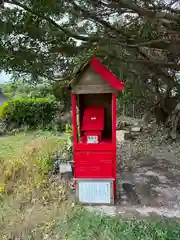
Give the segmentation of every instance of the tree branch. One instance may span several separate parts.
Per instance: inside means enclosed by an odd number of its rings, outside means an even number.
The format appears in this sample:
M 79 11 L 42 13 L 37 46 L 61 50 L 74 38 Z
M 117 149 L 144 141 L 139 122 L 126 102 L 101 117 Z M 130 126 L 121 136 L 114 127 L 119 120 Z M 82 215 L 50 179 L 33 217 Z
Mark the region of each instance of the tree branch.
M 170 74 L 164 69 L 160 68 L 156 66 L 149 66 L 151 71 L 153 71 L 163 78 L 169 86 L 169 84 L 174 84 L 174 80 Z M 137 46 L 136 50 L 140 56 L 144 58 L 146 60 L 150 60 L 149 56 L 145 53 L 139 48 Z
M 16 0 L 5 0 L 6 3 L 12 4 L 17 6 L 34 15 L 42 19 L 47 21 L 47 22 L 66 34 L 70 37 L 75 38 L 75 39 L 87 42 L 88 41 L 95 42 L 99 40 L 99 37 L 87 37 L 80 35 L 77 34 L 68 29 L 61 26 L 55 21 L 51 18 L 46 16 L 40 12 L 36 11 L 34 11 L 28 7 L 23 4 L 22 4 Z
M 134 60 L 132 59 L 124 58 L 123 62 L 124 61 L 128 63 L 132 63 L 143 64 L 153 66 L 157 66 L 165 68 L 174 69 L 172 70 L 180 71 L 180 64 L 177 64 L 173 62 L 168 62 L 166 63 L 161 61 L 153 60 L 149 60 L 141 59 L 143 60 L 135 59 Z
M 173 62 L 168 62 L 166 63 L 162 61 L 153 60 L 139 59 L 133 59 L 131 58 L 130 60 L 129 56 L 127 57 L 122 57 L 122 58 L 118 56 L 116 56 L 106 51 L 104 51 L 105 54 L 115 58 L 123 62 L 128 63 L 142 64 L 152 66 L 161 67 L 165 68 L 174 69 L 178 71 L 180 71 L 180 64 L 177 64 Z
M 170 41 L 161 39 L 154 40 L 143 42 L 138 43 L 135 39 L 123 39 L 119 40 L 120 45 L 122 46 L 124 42 L 124 46 L 129 47 L 147 47 L 160 49 L 164 49 L 168 47 L 171 43 Z M 75 0 L 69 0 L 73 5 L 75 9 L 76 9 L 81 12 L 84 16 L 96 21 L 97 22 L 98 22 L 105 27 L 108 28 L 114 32 L 121 34 L 126 37 L 128 38 L 131 37 L 126 34 L 125 34 L 123 30 L 118 29 L 110 24 L 110 23 L 100 18 L 94 14 L 83 8 L 82 8 L 73 1 Z M 115 43 L 118 44 L 118 41 Z
M 125 0 L 119 0 L 117 4 L 117 7 L 120 8 L 125 7 L 123 8 L 128 8 L 134 11 L 134 12 L 139 14 L 139 15 L 147 18 L 147 17 L 152 19 L 153 18 L 160 19 L 164 19 L 180 23 L 180 16 L 175 14 L 163 12 L 164 13 L 159 14 L 155 11 L 150 10 L 139 6 L 135 4 L 131 1 Z
M 167 50 L 169 46 L 172 46 L 170 45 L 175 44 L 179 42 L 180 40 L 171 41 L 166 39 L 162 40 L 164 39 L 154 39 L 156 40 L 152 40 L 144 42 L 139 42 L 139 43 L 134 41 L 134 45 L 133 43 L 128 45 L 130 47 L 145 47 L 157 49 Z
M 155 72 L 158 75 L 164 79 L 164 83 L 165 83 L 169 86 L 174 86 L 174 78 L 165 71 L 165 69 L 162 69 L 162 66 L 160 63 L 161 66 L 157 66 L 157 62 L 156 64 L 152 59 L 151 61 L 147 55 L 146 57 L 146 54 L 142 52 L 141 51 L 140 49 L 136 49 L 141 56 L 145 58 L 144 62 L 143 59 L 141 60 L 136 61 L 136 60 L 129 59 L 129 55 L 128 58 L 124 57 L 122 58 L 118 56 L 115 55 L 117 54 L 112 54 L 107 51 L 104 50 L 102 53 L 98 54 L 99 57 L 108 56 L 113 59 L 115 59 L 119 62 L 120 61 L 125 63 L 129 63 L 134 64 L 136 63 L 141 65 L 142 64 L 147 67 L 151 72 Z
M 171 13 L 180 14 L 180 10 L 176 9 L 173 8 L 168 5 L 167 6 L 165 5 L 161 6 L 157 6 L 155 5 L 154 7 L 150 7 L 147 9 L 152 10 L 163 10 L 161 11 L 165 10 L 170 12 Z
M 69 2 L 71 2 L 73 4 L 74 8 L 80 11 L 84 16 L 96 21 L 97 22 L 98 22 L 105 27 L 111 30 L 120 34 L 123 34 L 124 36 L 124 31 L 120 31 L 122 30 L 116 28 L 113 26 L 108 22 L 101 18 L 100 18 L 96 15 L 83 8 L 82 8 L 73 1 L 75 0 L 69 0 Z
M 127 47 L 131 47 L 146 46 L 154 48 L 162 49 L 166 48 L 162 46 L 162 44 L 166 44 L 166 46 L 170 44 L 170 41 L 166 40 L 159 39 L 157 40 L 153 40 L 145 42 L 138 43 L 135 39 L 116 39 L 120 41 L 115 42 L 115 44 L 121 43 L 119 44 L 122 46 L 124 42 L 124 46 Z M 84 16 L 96 21 L 97 22 L 98 22 L 105 27 L 119 34 L 121 34 L 126 37 L 128 38 L 131 36 L 129 36 L 122 30 L 118 29 L 110 24 L 110 23 L 100 18 L 94 14 L 83 8 L 82 8 L 73 1 L 75 0 L 69 0 L 73 5 L 75 9 L 76 9 L 81 12 Z

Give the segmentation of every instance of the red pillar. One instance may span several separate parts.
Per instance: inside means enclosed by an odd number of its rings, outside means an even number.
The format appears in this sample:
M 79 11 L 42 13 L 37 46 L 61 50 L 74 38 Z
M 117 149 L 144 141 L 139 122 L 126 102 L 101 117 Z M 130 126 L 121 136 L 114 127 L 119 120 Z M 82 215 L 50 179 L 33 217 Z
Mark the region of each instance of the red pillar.
M 77 126 L 76 111 L 76 94 L 72 94 L 72 122 L 73 136 L 73 143 L 74 145 L 77 144 Z
M 113 93 L 112 96 L 112 142 L 114 146 L 113 157 L 113 170 L 114 186 L 114 199 L 116 199 L 116 93 Z

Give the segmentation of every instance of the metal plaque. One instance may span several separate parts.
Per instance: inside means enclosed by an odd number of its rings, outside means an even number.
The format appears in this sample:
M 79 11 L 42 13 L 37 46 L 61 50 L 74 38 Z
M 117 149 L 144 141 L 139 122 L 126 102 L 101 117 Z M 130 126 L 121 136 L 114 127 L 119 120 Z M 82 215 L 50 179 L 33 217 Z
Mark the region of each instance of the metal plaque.
M 78 184 L 78 197 L 80 202 L 90 204 L 111 204 L 111 182 L 109 181 L 79 181 Z

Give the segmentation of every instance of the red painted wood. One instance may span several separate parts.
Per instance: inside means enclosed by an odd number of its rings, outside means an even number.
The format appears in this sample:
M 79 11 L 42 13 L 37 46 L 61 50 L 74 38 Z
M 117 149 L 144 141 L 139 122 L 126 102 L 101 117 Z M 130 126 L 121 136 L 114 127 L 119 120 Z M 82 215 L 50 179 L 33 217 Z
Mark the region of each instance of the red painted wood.
M 112 143 L 112 140 L 111 139 L 107 139 L 107 140 L 102 139 L 102 141 L 100 143 L 96 144 L 88 144 L 81 142 L 76 143 L 78 144 L 74 144 L 74 150 L 77 151 L 115 151 L 116 147 L 116 145 Z
M 88 106 L 84 111 L 83 121 L 82 128 L 83 131 L 93 130 L 104 130 L 104 107 L 98 106 Z
M 116 93 L 113 93 L 112 96 L 112 140 L 113 144 L 116 144 Z
M 76 111 L 76 95 L 74 94 L 72 94 L 72 122 L 73 136 L 74 145 L 77 144 L 77 126 Z
M 113 159 L 113 178 L 115 179 L 114 184 L 114 196 L 116 200 L 116 171 L 117 173 L 116 167 L 117 169 L 116 164 L 117 164 L 116 161 L 116 93 L 113 93 L 112 96 L 112 141 L 115 148 L 114 147 L 113 156 L 114 154 Z
M 75 156 L 74 173 L 75 178 L 113 178 L 113 156 L 112 152 L 102 152 L 96 151 L 98 152 L 75 152 Z
M 113 89 L 120 90 L 124 90 L 125 84 L 121 81 L 107 68 L 94 56 L 92 58 L 91 65 L 96 72 L 109 84 L 110 84 Z

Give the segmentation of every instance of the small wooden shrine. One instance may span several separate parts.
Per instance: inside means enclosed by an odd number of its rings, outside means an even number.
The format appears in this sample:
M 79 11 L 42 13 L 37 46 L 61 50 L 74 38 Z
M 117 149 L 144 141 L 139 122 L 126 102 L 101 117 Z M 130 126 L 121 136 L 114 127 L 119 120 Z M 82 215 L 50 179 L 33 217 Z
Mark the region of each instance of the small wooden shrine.
M 72 113 L 73 135 L 74 163 L 74 175 L 77 199 L 82 203 L 87 204 L 113 204 L 116 197 L 116 92 L 124 90 L 124 83 L 122 82 L 101 63 L 96 57 L 92 57 L 92 59 L 76 72 L 71 84 L 72 92 Z

